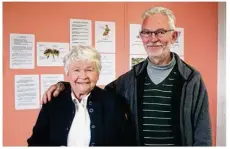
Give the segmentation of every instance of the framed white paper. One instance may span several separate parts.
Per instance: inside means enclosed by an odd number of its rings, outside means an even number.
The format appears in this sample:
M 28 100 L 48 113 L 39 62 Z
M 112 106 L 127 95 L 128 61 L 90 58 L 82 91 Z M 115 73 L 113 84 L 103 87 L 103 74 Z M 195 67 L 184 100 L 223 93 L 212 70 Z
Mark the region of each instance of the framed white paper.
M 130 24 L 130 54 L 146 54 L 146 52 L 143 45 L 142 41 L 139 34 L 140 34 L 141 29 L 141 25 L 139 24 Z
M 32 109 L 36 109 L 40 108 L 39 93 L 39 76 L 37 75 L 15 75 L 15 109 L 18 110 Z
M 97 51 L 104 53 L 115 53 L 115 22 L 111 22 L 95 21 L 95 47 Z
M 64 75 L 62 74 L 41 74 L 41 98 L 47 89 L 48 91 L 48 88 L 52 85 L 57 83 L 61 81 L 64 81 Z
M 100 73 L 99 80 L 98 79 L 97 85 L 106 85 L 111 82 L 115 80 L 115 54 L 101 54 L 101 59 L 102 69 Z
M 10 34 L 10 68 L 13 69 L 33 69 L 34 67 L 34 50 L 35 36 L 32 34 Z
M 70 19 L 70 47 L 72 50 L 73 46 L 81 45 L 85 45 L 90 46 L 92 45 L 92 25 L 91 20 L 77 19 Z
M 37 65 L 40 66 L 63 66 L 63 60 L 65 55 L 69 53 L 69 43 L 64 43 L 46 42 L 37 42 Z

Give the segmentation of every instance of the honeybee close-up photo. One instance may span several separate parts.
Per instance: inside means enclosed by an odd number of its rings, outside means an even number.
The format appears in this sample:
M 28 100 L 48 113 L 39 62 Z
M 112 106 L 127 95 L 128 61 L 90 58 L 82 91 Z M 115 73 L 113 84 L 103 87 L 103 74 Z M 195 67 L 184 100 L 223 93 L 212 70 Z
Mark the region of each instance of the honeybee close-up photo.
M 47 58 L 47 60 L 50 56 L 51 54 L 53 57 L 54 60 L 56 55 L 58 57 L 60 52 L 56 49 L 46 49 L 44 52 L 44 54 Z

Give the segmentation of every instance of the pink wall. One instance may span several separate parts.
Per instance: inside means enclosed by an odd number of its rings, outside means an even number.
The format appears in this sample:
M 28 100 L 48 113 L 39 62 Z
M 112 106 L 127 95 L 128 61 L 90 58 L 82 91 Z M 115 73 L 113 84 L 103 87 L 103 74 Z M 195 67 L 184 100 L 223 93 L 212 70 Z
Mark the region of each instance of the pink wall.
M 83 19 L 88 19 L 92 20 L 92 36 L 94 45 L 94 21 L 112 21 L 116 22 L 116 75 L 117 77 L 129 70 L 129 24 L 133 23 L 137 24 L 141 24 L 141 15 L 144 10 L 153 6 L 164 6 L 173 10 L 177 18 L 177 26 L 184 28 L 185 35 L 184 48 L 185 61 L 201 72 L 208 90 L 210 104 L 212 125 L 213 141 L 215 146 L 216 128 L 217 77 L 217 7 L 218 3 L 214 2 L 204 3 L 187 3 L 183 2 L 179 3 L 157 3 L 153 2 L 149 3 L 120 3 L 116 2 L 106 3 L 93 2 L 83 3 L 56 3 L 28 3 L 4 2 L 3 5 L 3 146 L 23 146 L 27 145 L 26 139 L 31 135 L 33 125 L 35 124 L 39 110 L 15 110 L 14 101 L 14 75 L 27 74 L 52 74 L 63 73 L 63 67 L 37 67 L 35 58 L 35 69 L 29 70 L 22 69 L 22 70 L 9 69 L 9 37 L 10 33 L 35 34 L 35 42 L 69 42 L 69 26 L 70 18 Z

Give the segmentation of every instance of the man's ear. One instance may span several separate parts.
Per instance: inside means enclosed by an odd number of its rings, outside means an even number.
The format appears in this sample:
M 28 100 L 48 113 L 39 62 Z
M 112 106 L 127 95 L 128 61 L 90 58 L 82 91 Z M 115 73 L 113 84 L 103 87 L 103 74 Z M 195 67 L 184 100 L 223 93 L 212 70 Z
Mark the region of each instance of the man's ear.
M 176 43 L 174 42 L 178 39 L 179 35 L 179 32 L 177 31 L 173 31 L 172 36 L 172 43 Z

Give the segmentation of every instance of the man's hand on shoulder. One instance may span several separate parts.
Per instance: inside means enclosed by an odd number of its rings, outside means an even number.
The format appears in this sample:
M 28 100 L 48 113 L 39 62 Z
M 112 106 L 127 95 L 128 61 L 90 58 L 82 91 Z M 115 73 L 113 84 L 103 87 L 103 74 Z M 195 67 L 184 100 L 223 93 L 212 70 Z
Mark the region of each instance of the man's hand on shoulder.
M 61 92 L 65 89 L 65 87 L 63 83 L 61 82 L 59 82 L 59 83 L 51 85 L 49 88 L 44 94 L 42 98 L 42 103 L 45 104 L 50 101 L 51 101 L 52 97 L 53 94 L 53 97 L 57 97 L 60 93 Z

